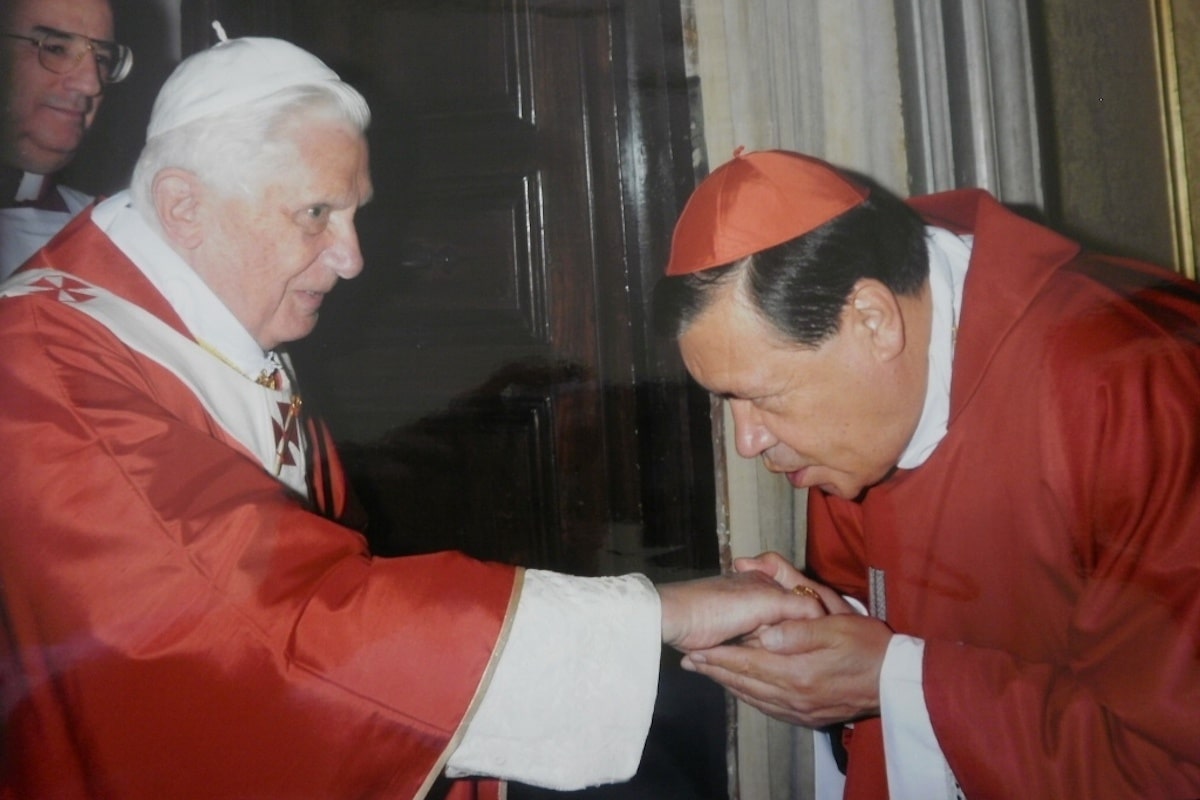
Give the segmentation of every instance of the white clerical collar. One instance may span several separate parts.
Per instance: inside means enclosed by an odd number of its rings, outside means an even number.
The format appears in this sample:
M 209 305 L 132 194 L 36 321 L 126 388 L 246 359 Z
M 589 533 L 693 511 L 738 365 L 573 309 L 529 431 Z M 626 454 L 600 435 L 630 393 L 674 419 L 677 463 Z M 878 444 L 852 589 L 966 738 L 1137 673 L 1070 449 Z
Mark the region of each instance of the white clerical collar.
M 128 192 L 121 192 L 99 204 L 92 213 L 92 220 L 143 273 L 165 298 L 196 339 L 216 356 L 250 378 L 275 370 L 279 362 L 274 352 L 266 353 L 227 307 L 199 276 L 132 207 Z
M 46 177 L 45 175 L 36 174 L 28 172 L 24 172 L 13 200 L 18 203 L 23 202 L 32 202 L 38 200 L 41 196 Z
M 932 304 L 932 322 L 929 352 L 929 372 L 925 404 L 915 433 L 897 462 L 901 469 L 912 469 L 924 463 L 947 433 L 950 404 L 950 390 L 955 338 L 960 316 L 964 283 L 973 244 L 973 236 L 960 236 L 940 228 L 929 226 L 925 228 L 929 260 L 929 276 Z

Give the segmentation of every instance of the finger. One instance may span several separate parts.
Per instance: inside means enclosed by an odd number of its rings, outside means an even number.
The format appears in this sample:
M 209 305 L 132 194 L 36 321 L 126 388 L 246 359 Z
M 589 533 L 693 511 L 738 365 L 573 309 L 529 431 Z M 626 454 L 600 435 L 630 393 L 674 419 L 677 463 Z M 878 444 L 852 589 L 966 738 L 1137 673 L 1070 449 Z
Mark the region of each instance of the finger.
M 808 578 L 777 552 L 766 552 L 754 557 L 743 557 L 735 558 L 733 564 L 734 570 L 739 573 L 754 572 L 767 575 L 785 588 L 794 591 L 799 587 L 807 587 L 802 593 L 806 593 L 810 590 L 816 593 L 825 609 L 830 613 L 856 613 L 853 607 L 835 590 Z
M 751 585 L 756 585 L 766 591 L 758 593 L 757 615 L 755 629 L 760 630 L 766 626 L 785 619 L 811 619 L 826 616 L 827 612 L 822 602 L 810 594 L 791 592 L 760 571 L 751 571 L 733 576 L 738 580 L 746 581 Z M 753 609 L 749 604 L 743 604 L 742 608 L 749 613 Z
M 787 593 L 784 607 L 778 617 L 760 628 L 760 633 L 773 625 L 783 621 L 796 620 L 813 620 L 822 618 L 828 615 L 826 608 L 820 600 L 811 596 L 797 593 Z
M 852 716 L 836 705 L 829 706 L 825 699 L 814 693 L 762 680 L 752 674 L 743 674 L 704 663 L 698 664 L 685 664 L 684 668 L 710 678 L 739 700 L 774 718 L 796 725 L 819 727 L 848 719 Z
M 795 578 L 800 575 L 790 562 L 778 553 L 774 552 L 766 552 L 754 557 L 743 557 L 734 560 L 734 568 L 740 572 L 755 571 L 765 574 L 789 589 L 795 582 Z
M 791 593 L 801 597 L 806 597 L 810 599 L 820 606 L 822 610 L 825 610 L 825 603 L 821 593 L 808 582 L 802 581 L 790 587 Z
M 696 671 L 719 672 L 726 674 L 773 684 L 786 684 L 796 663 L 794 659 L 795 653 L 780 654 L 761 648 L 753 648 L 740 645 L 725 645 L 702 650 L 694 651 L 685 658 L 697 667 Z
M 759 649 L 764 649 L 758 635 L 768 626 L 764 626 L 735 640 L 739 646 L 754 648 Z
M 800 620 L 796 621 L 783 621 L 759 632 L 757 637 L 763 648 L 774 653 L 794 654 L 811 652 L 823 646 L 824 640 L 820 631 L 811 621 Z
M 813 584 L 815 589 L 819 592 L 821 596 L 826 608 L 830 614 L 860 614 L 838 591 L 829 587 L 818 584 Z
M 798 573 L 795 582 L 784 582 L 782 585 L 794 593 L 810 597 L 818 601 L 823 610 L 829 614 L 855 614 L 859 613 L 854 607 L 847 602 L 837 590 L 812 580 Z
M 684 668 L 713 680 L 739 699 L 772 716 L 794 722 L 801 722 L 805 717 L 788 703 L 800 699 L 776 678 L 763 676 L 756 673 L 752 662 L 745 662 L 731 669 L 728 664 L 720 665 L 687 658 L 683 663 Z
M 733 564 L 733 568 L 736 573 L 744 573 L 753 572 L 762 574 L 770 579 L 774 580 L 774 570 L 768 567 L 757 558 L 744 557 L 734 558 Z
M 726 688 L 739 692 L 758 701 L 777 702 L 782 693 L 767 680 L 765 680 L 756 672 L 756 668 L 749 659 L 716 662 L 692 652 L 680 662 L 685 669 L 705 676 L 719 683 Z

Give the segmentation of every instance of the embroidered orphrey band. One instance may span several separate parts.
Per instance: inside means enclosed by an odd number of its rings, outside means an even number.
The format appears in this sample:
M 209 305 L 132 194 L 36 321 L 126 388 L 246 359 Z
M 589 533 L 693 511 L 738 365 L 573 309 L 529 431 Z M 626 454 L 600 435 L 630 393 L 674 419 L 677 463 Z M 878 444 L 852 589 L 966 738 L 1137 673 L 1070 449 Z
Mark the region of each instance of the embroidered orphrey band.
M 869 588 L 869 605 L 868 609 L 870 616 L 885 621 L 887 620 L 887 613 L 885 583 L 885 571 L 870 566 L 868 570 Z

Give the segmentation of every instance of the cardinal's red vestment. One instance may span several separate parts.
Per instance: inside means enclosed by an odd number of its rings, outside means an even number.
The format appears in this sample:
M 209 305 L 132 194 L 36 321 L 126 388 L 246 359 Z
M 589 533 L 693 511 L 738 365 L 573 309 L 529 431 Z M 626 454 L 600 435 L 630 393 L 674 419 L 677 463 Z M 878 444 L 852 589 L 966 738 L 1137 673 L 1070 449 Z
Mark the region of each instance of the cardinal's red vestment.
M 88 284 L 131 302 L 186 335 L 184 325 L 149 281 L 83 214 L 34 261 L 82 281 L 0 300 L 0 451 L 6 467 L 0 485 L 0 591 L 3 724 L 1 795 L 15 797 L 219 798 L 418 797 L 429 791 L 485 682 L 520 581 L 517 571 L 451 554 L 388 560 L 371 558 L 360 534 L 335 522 L 341 478 L 336 464 L 308 454 L 330 492 L 310 491 L 311 502 L 273 477 L 212 415 L 175 373 L 133 348 L 78 307 L 95 293 Z M 479 787 L 463 781 L 451 796 L 470 796 Z
M 854 502 L 811 492 L 809 565 L 824 579 L 873 607 L 895 631 L 924 639 L 923 689 L 934 732 L 959 785 L 970 800 L 990 798 L 1200 798 L 1200 287 L 1178 276 L 1143 264 L 1084 253 L 1076 244 L 1013 214 L 982 192 L 967 190 L 912 201 L 930 223 L 975 236 L 955 345 L 948 433 L 923 466 L 895 474 Z M 878 799 L 882 788 L 865 778 L 882 775 L 877 719 L 857 725 L 850 741 L 847 797 Z

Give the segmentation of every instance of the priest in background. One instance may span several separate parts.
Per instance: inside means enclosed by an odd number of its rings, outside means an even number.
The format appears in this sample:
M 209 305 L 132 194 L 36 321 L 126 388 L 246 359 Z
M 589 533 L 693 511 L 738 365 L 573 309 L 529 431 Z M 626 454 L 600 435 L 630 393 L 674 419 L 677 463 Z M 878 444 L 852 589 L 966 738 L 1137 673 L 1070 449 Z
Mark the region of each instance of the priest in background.
M 6 0 L 0 4 L 0 281 L 7 277 L 93 199 L 89 195 L 56 183 L 55 176 L 71 162 L 94 120 L 108 86 L 126 79 L 133 64 L 131 49 L 114 41 L 112 10 L 108 0 Z

